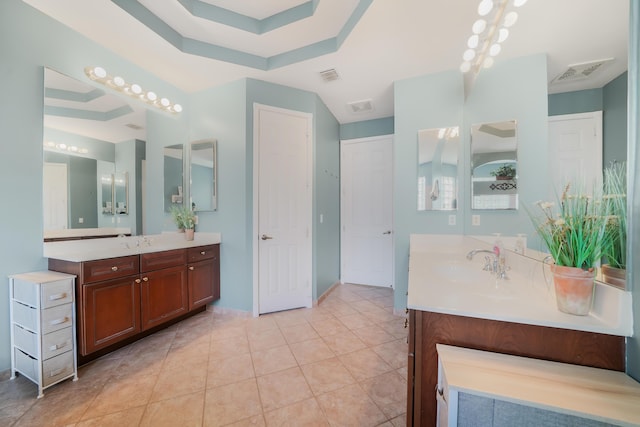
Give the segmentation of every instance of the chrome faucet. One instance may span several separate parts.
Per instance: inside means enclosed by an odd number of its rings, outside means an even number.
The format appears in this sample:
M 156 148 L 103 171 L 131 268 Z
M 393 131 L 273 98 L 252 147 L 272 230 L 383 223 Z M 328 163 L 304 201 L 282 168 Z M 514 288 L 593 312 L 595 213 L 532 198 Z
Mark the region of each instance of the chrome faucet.
M 477 253 L 487 253 L 491 255 L 485 255 L 485 263 L 483 267 L 483 271 L 489 271 L 496 274 L 497 278 L 502 279 L 508 279 L 506 272 L 511 268 L 506 266 L 506 260 L 504 255 L 497 255 L 494 251 L 483 249 L 476 249 L 467 253 L 466 258 L 471 261 Z

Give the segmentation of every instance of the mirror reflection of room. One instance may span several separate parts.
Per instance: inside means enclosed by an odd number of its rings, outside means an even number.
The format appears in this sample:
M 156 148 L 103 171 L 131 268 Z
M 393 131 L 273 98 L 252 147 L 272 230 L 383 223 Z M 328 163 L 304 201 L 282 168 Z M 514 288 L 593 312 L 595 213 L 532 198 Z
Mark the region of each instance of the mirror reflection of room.
M 190 190 L 191 206 L 194 211 L 215 211 L 217 207 L 216 200 L 216 189 L 217 185 L 216 180 L 216 141 L 213 140 L 191 142 L 190 163 Z
M 418 211 L 437 210 L 456 210 L 458 193 L 458 168 L 459 127 L 444 127 L 418 131 L 418 176 L 417 180 L 418 190 Z
M 501 122 L 480 124 L 472 126 L 471 133 L 472 202 L 472 209 L 518 209 L 517 164 L 517 148 L 516 125 L 515 120 Z

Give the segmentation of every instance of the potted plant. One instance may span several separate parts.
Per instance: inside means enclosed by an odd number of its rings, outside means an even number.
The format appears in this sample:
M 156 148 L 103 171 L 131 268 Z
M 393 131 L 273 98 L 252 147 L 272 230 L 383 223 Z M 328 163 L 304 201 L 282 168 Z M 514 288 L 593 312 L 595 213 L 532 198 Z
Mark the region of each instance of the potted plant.
M 515 167 L 510 164 L 503 164 L 502 166 L 490 172 L 490 176 L 495 176 L 497 180 L 507 180 L 514 179 L 516 175 L 516 171 Z
M 194 235 L 195 221 L 196 217 L 193 210 L 186 206 L 174 206 L 171 210 L 171 214 L 174 221 L 179 230 L 184 231 L 186 240 L 194 240 Z
M 551 267 L 558 309 L 563 312 L 578 315 L 587 315 L 592 307 L 596 264 L 600 261 L 611 237 L 606 231 L 607 222 L 606 205 L 600 200 L 582 192 L 570 193 L 571 185 L 566 185 L 558 203 L 558 212 L 554 212 L 556 204 L 551 202 L 537 202 L 536 204 L 540 210 L 540 215 L 529 214 L 537 232 L 546 245 L 554 262 Z
M 604 190 L 603 201 L 607 207 L 608 220 L 606 230 L 609 236 L 604 252 L 606 263 L 602 265 L 602 272 L 604 281 L 610 284 L 625 288 L 626 278 L 626 257 L 627 235 L 627 199 L 626 195 L 627 185 L 626 162 L 614 162 L 604 170 Z

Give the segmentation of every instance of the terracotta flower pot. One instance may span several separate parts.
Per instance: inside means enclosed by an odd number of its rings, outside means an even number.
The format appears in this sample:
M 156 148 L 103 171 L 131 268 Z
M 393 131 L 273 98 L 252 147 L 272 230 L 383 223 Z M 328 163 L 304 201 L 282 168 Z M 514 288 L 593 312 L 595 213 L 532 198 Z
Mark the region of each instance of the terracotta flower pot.
M 195 230 L 193 228 L 191 229 L 186 229 L 184 230 L 185 234 L 185 238 L 187 241 L 191 241 L 194 240 L 194 234 Z
M 595 284 L 595 269 L 584 270 L 576 267 L 571 267 L 550 265 L 555 289 L 557 307 L 562 312 L 574 315 L 587 315 L 592 307 Z

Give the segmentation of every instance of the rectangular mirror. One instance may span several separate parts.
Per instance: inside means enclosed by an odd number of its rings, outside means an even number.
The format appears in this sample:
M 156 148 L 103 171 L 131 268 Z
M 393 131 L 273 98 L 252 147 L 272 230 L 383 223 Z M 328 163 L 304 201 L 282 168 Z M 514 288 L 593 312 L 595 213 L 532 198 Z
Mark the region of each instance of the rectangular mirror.
M 191 143 L 190 159 L 190 190 L 191 206 L 194 211 L 215 211 L 217 208 L 217 181 L 216 177 L 217 161 L 217 147 L 216 140 L 209 140 L 197 141 Z
M 113 184 L 114 188 L 113 192 L 114 196 L 114 205 L 115 213 L 119 215 L 124 215 L 128 214 L 128 172 L 115 172 L 113 178 Z
M 459 127 L 447 127 L 422 130 L 418 132 L 418 176 L 417 180 L 418 188 L 418 211 L 435 210 L 456 210 L 458 193 L 458 169 Z
M 517 170 L 517 147 L 516 120 L 500 122 L 479 124 L 471 127 L 471 182 L 472 196 L 471 205 L 472 209 L 518 209 Z
M 145 161 L 146 117 L 145 109 L 129 103 L 120 97 L 45 67 L 44 71 L 43 128 L 43 216 L 44 240 L 64 239 L 66 229 L 86 229 L 82 237 L 104 235 L 104 230 L 98 234 L 94 229 L 112 229 L 118 234 L 128 228 L 131 234 L 143 234 L 142 207 L 142 196 L 143 181 L 142 166 Z M 114 193 L 114 175 L 119 179 L 123 178 L 116 170 L 123 171 L 126 185 L 117 186 Z M 129 175 L 135 180 L 131 188 L 128 184 Z M 128 215 L 115 218 L 115 213 Z
M 164 148 L 164 209 L 168 214 L 173 206 L 182 206 L 184 196 L 183 193 L 184 183 L 183 164 L 184 160 L 183 151 L 183 144 L 177 144 L 165 147 Z

